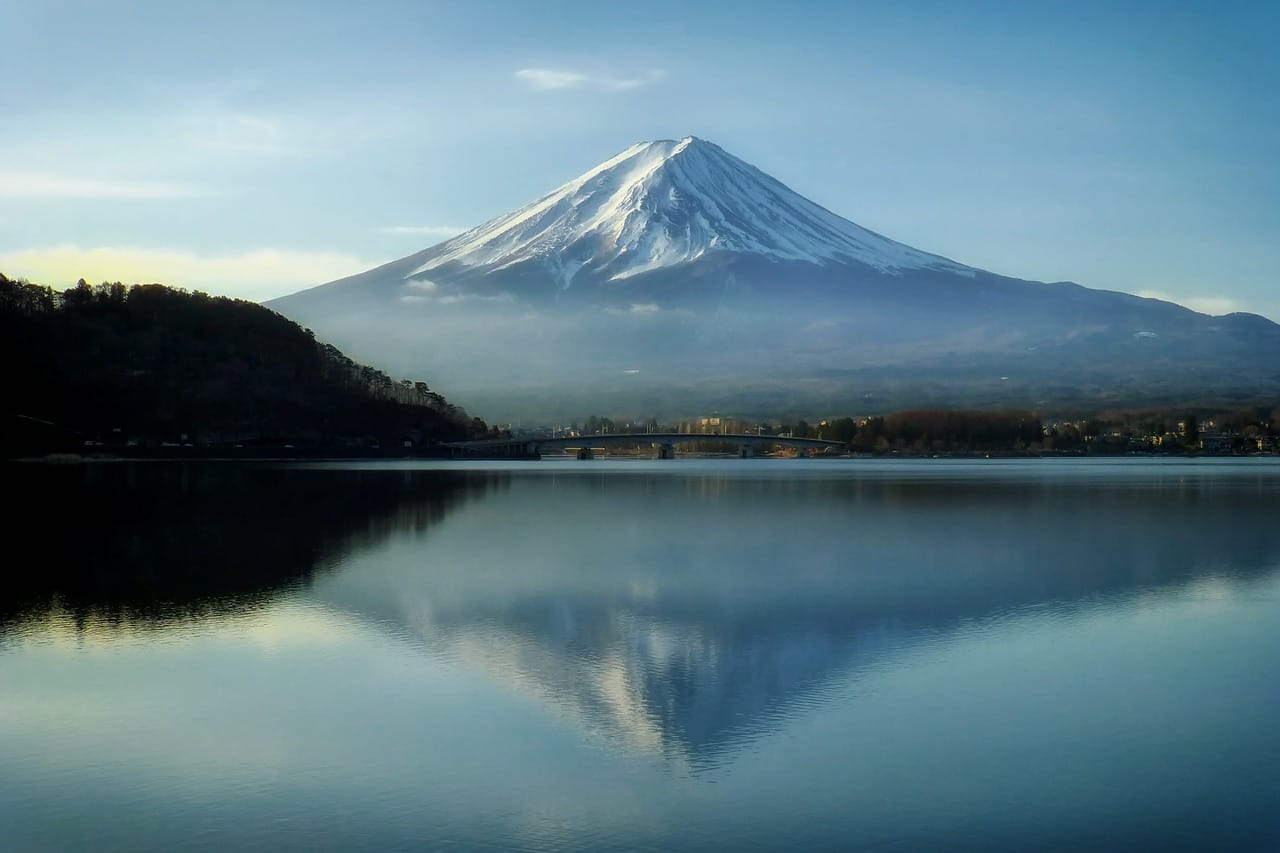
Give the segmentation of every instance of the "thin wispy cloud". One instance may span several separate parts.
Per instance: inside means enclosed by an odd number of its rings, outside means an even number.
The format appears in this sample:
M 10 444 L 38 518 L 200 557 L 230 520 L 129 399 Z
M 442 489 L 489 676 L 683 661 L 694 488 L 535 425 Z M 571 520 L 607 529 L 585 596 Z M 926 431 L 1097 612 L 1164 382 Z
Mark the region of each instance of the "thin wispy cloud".
M 58 288 L 66 287 L 82 277 L 91 282 L 120 281 L 127 283 L 157 283 L 254 300 L 271 299 L 368 269 L 375 264 L 349 254 L 337 252 L 316 252 L 263 248 L 227 255 L 207 256 L 180 249 L 160 248 L 112 247 L 83 248 L 73 244 L 0 252 L 0 268 L 10 275 Z
M 502 293 L 490 295 L 455 293 L 440 296 L 432 295 L 430 289 L 425 293 L 415 293 L 403 294 L 398 298 L 401 303 L 410 304 L 431 303 L 439 305 L 452 305 L 462 303 L 510 303 L 515 301 L 515 296 L 509 293 Z
M 175 120 L 174 128 L 188 146 L 208 157 L 273 159 L 309 157 L 330 157 L 349 153 L 388 132 L 388 122 L 375 106 L 368 104 L 355 105 L 349 102 L 337 102 L 330 107 L 309 111 L 250 112 L 221 104 L 198 106 L 187 111 Z
M 616 306 L 609 306 L 604 309 L 605 312 L 614 316 L 625 316 L 629 315 L 633 316 L 646 317 L 653 316 L 661 312 L 662 308 L 656 303 L 651 302 L 647 303 L 633 303 L 626 309 Z
M 460 227 L 445 225 L 393 225 L 377 229 L 382 233 L 394 235 L 401 235 L 446 238 L 455 236 L 466 230 Z
M 212 195 L 212 191 L 207 188 L 186 184 L 148 180 L 124 181 L 76 177 L 35 172 L 0 170 L 0 198 L 23 199 L 179 199 Z
M 633 76 L 620 76 L 583 72 L 574 70 L 539 67 L 516 70 L 514 77 L 534 91 L 581 90 L 612 92 L 622 92 L 641 88 L 657 82 L 665 76 L 665 72 L 656 68 Z

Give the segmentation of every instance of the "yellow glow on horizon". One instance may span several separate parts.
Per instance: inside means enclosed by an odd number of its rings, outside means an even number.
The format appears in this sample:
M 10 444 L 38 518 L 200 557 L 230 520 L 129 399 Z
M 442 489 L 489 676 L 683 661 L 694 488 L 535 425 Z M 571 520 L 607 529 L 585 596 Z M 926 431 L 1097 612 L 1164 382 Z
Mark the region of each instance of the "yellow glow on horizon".
M 264 248 L 233 255 L 208 257 L 177 249 L 116 247 L 81 248 L 72 244 L 51 247 L 24 249 L 0 255 L 0 270 L 11 277 L 24 278 L 34 283 L 61 289 L 69 287 L 81 278 L 94 284 L 104 281 L 120 281 L 127 284 L 154 283 L 259 301 L 281 296 L 371 268 L 376 265 L 347 254 L 338 252 L 305 252 Z

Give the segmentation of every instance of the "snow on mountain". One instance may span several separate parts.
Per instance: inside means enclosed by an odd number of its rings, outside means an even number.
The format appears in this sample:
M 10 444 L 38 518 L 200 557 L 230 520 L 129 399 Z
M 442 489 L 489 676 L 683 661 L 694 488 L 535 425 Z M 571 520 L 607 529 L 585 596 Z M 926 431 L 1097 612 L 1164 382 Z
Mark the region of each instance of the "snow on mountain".
M 581 270 L 612 282 L 688 262 L 714 252 L 747 253 L 778 261 L 801 261 L 821 265 L 857 262 L 891 275 L 906 270 L 930 270 L 972 275 L 973 269 L 896 242 L 852 223 L 808 200 L 761 171 L 704 140 L 688 137 L 678 141 L 666 140 L 638 143 L 538 200 L 462 234 L 425 253 L 428 259 L 405 276 L 413 280 L 445 267 L 497 271 L 532 262 L 542 266 L 567 289 Z

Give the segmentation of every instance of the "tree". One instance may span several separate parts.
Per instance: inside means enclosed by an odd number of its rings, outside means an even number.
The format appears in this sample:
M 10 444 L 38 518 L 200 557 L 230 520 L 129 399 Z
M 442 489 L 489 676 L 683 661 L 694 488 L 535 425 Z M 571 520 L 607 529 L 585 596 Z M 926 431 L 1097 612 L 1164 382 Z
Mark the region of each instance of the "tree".
M 857 425 L 851 417 L 843 417 L 829 421 L 823 430 L 823 438 L 848 444 L 852 442 L 857 432 Z

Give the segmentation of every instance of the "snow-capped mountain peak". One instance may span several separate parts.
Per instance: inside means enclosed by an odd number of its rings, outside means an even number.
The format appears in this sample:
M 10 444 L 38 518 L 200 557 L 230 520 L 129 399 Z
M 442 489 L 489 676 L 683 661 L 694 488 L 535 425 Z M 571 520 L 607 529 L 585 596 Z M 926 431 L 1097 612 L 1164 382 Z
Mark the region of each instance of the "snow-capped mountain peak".
M 693 412 L 719 408 L 790 418 L 798 411 L 891 411 L 896 408 L 969 406 L 1062 407 L 1137 405 L 1142 401 L 1269 399 L 1280 389 L 1280 326 L 1250 315 L 1210 317 L 1164 302 L 1062 282 L 1050 285 L 977 270 L 897 243 L 835 215 L 709 142 L 690 137 L 636 144 L 537 201 L 450 240 L 366 271 L 273 301 L 270 306 L 365 360 L 410 375 L 431 375 L 449 394 L 501 417 L 563 423 L 587 410 Z M 1188 352 L 1195 353 L 1195 370 L 1185 370 Z
M 445 267 L 491 272 L 526 264 L 539 264 L 567 288 L 582 269 L 613 282 L 693 260 L 712 252 L 746 253 L 777 261 L 800 261 L 818 264 L 857 262 L 891 274 L 902 270 L 925 269 L 971 274 L 971 268 L 900 244 L 837 216 L 712 143 L 692 137 L 637 143 L 536 201 L 464 233 L 427 252 L 425 261 L 406 277 L 411 279 Z

